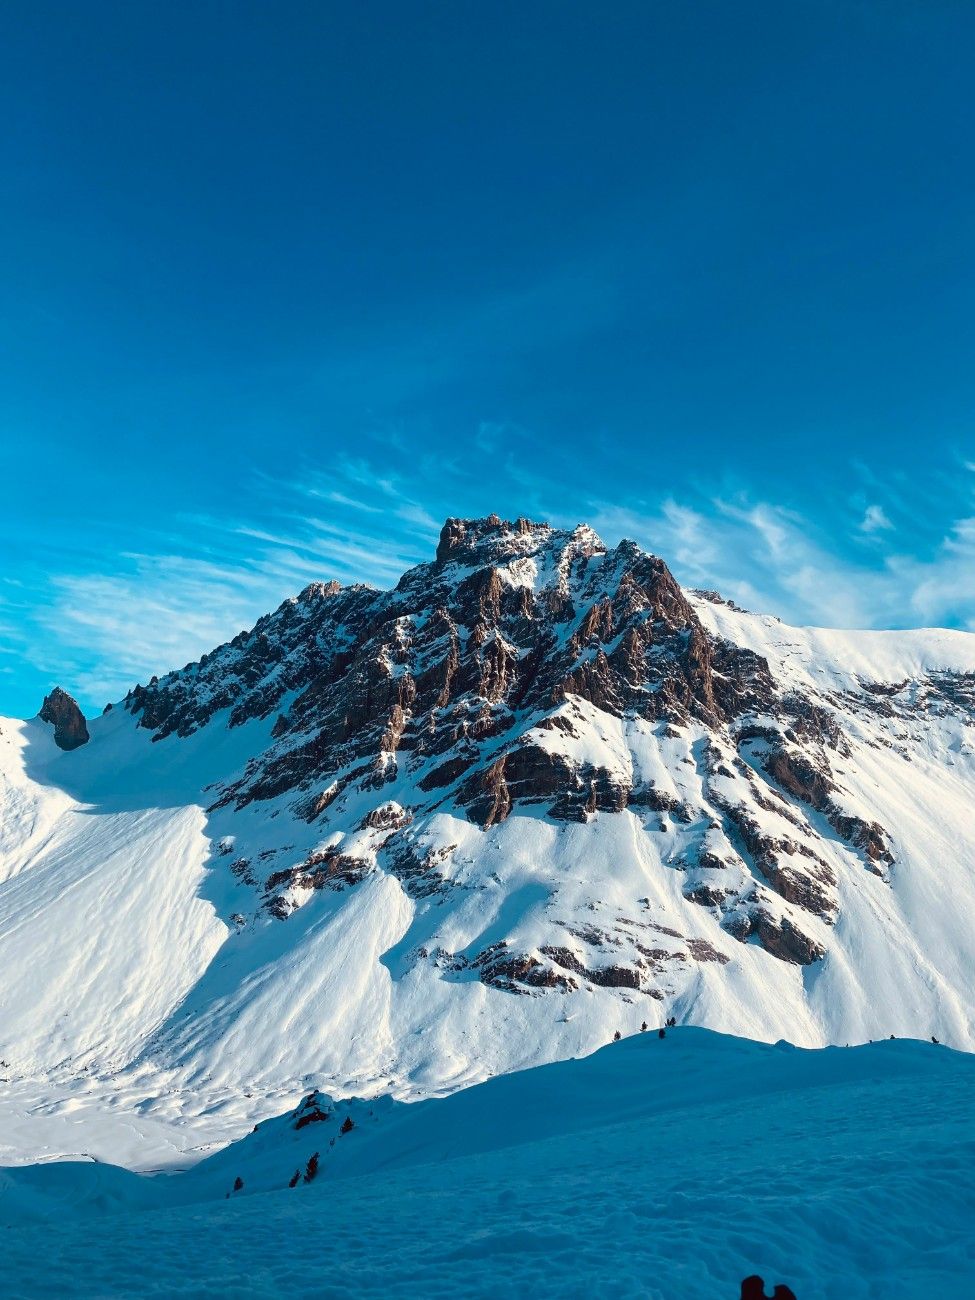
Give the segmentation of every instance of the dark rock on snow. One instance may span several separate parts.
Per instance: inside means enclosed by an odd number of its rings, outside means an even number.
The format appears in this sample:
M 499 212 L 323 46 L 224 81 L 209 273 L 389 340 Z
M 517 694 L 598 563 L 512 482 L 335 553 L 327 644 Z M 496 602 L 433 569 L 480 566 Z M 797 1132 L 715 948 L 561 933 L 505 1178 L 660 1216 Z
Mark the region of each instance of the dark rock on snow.
M 72 696 L 57 686 L 44 700 L 38 716 L 42 721 L 54 725 L 54 742 L 62 749 L 68 751 L 73 750 L 87 743 L 90 738 L 85 719 L 77 703 Z

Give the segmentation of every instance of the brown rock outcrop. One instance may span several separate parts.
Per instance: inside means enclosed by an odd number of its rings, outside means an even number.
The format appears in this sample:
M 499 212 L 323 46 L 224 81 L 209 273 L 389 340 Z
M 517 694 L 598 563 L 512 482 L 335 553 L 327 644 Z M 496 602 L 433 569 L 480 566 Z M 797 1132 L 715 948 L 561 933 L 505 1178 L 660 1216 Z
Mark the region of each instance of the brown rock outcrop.
M 71 751 L 87 743 L 90 738 L 84 716 L 74 698 L 58 686 L 45 698 L 38 716 L 42 721 L 54 726 L 54 741 L 62 750 Z

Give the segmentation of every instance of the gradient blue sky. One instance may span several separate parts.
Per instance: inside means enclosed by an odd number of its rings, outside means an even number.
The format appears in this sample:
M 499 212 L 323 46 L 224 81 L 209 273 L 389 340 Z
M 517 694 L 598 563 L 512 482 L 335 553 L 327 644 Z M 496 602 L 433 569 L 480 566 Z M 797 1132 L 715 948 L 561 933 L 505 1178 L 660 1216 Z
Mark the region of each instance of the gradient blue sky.
M 0 713 L 31 714 L 56 680 L 93 708 L 232 635 L 314 577 L 392 583 L 404 566 L 430 556 L 443 517 L 491 512 L 593 524 L 610 543 L 627 534 L 664 555 L 680 577 L 795 621 L 868 626 L 975 625 L 975 241 L 972 93 L 975 6 L 967 0 L 644 0 L 640 3 L 123 3 L 12 2 L 0 13 L 0 236 Z

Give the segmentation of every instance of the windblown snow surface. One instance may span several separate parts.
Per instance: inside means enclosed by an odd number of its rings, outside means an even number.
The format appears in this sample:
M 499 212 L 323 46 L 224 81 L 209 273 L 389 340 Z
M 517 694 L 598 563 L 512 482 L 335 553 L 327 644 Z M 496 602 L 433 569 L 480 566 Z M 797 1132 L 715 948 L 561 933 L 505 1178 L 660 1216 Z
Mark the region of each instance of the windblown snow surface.
M 58 1163 L 0 1172 L 0 1226 L 5 1296 L 490 1297 L 523 1295 L 699 1300 L 737 1297 L 740 1280 L 752 1272 L 790 1284 L 800 1300 L 867 1297 L 886 1300 L 972 1294 L 975 1283 L 975 1189 L 974 1058 L 943 1047 L 908 1041 L 815 1050 L 737 1040 L 694 1028 L 636 1035 L 588 1057 L 501 1077 L 445 1098 L 410 1104 L 383 1099 L 335 1103 L 319 1095 L 297 1113 L 322 1116 L 298 1129 L 294 1113 L 272 1121 L 187 1173 L 149 1178 L 102 1165 Z M 307 1185 L 302 1175 L 317 1152 L 318 1175 Z

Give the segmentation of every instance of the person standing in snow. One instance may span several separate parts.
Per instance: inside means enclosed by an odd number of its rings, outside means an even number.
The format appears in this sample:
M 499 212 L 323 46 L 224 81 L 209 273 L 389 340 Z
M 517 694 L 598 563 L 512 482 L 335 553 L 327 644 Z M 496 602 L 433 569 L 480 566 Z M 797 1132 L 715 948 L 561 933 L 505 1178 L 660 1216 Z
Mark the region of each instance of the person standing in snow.
M 751 1275 L 742 1281 L 741 1286 L 740 1300 L 768 1300 L 765 1291 L 764 1279 L 758 1275 Z M 775 1285 L 772 1300 L 797 1300 L 793 1291 L 786 1284 L 780 1284 Z

